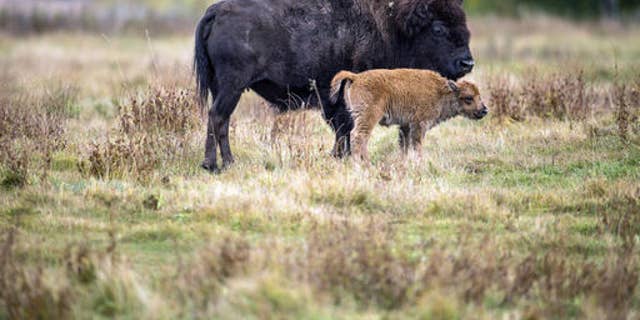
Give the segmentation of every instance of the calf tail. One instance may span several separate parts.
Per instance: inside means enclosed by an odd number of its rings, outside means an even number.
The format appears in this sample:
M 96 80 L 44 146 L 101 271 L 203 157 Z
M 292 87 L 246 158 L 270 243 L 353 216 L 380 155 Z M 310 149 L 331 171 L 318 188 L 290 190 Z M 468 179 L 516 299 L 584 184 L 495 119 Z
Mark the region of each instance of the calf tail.
M 215 17 L 215 10 L 211 7 L 210 7 L 197 25 L 195 33 L 195 49 L 193 65 L 193 69 L 196 77 L 198 97 L 202 107 L 206 106 L 209 94 L 210 93 L 215 98 L 217 85 L 215 81 L 215 71 L 209 57 L 207 50 L 207 43 L 211 30 L 211 25 Z
M 336 104 L 339 100 L 344 95 L 344 91 L 345 87 L 348 83 L 352 83 L 357 78 L 357 74 L 347 71 L 340 71 L 333 79 L 331 85 L 330 98 L 331 104 Z

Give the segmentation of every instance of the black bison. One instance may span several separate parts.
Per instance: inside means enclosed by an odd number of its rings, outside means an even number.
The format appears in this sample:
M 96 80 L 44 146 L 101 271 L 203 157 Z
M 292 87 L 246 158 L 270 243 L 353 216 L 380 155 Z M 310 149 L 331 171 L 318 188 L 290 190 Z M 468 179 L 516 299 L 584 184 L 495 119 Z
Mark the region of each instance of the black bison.
M 336 133 L 335 155 L 340 156 L 348 151 L 349 134 L 353 126 L 353 121 L 342 103 L 331 104 L 329 99 L 330 83 L 334 75 L 341 70 L 359 72 L 376 68 L 414 68 L 434 70 L 451 79 L 458 79 L 471 71 L 474 65 L 469 46 L 470 37 L 461 0 L 221 0 L 208 8 L 196 29 L 194 66 L 200 98 L 205 103 L 210 92 L 213 100 L 209 115 L 203 168 L 218 172 L 216 144 L 220 149 L 224 167 L 234 162 L 228 138 L 230 118 L 244 90 L 251 89 L 282 112 L 303 107 L 322 107 L 324 117 Z

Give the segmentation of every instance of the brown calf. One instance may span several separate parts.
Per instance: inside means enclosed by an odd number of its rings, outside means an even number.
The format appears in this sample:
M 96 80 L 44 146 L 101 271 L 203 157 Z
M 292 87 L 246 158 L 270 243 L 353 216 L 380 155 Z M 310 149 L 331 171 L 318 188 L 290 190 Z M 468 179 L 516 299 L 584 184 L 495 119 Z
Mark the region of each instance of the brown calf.
M 367 143 L 376 124 L 389 125 L 401 125 L 400 144 L 405 152 L 412 146 L 419 152 L 425 132 L 442 122 L 459 115 L 476 120 L 484 118 L 488 113 L 488 108 L 483 103 L 477 86 L 469 81 L 453 82 L 432 71 L 408 69 L 398 69 L 394 70 L 373 70 L 357 74 L 346 71 L 339 72 L 333 79 L 331 89 L 332 101 L 343 99 L 354 120 L 354 128 L 351 134 L 352 152 L 359 159 L 368 160 Z

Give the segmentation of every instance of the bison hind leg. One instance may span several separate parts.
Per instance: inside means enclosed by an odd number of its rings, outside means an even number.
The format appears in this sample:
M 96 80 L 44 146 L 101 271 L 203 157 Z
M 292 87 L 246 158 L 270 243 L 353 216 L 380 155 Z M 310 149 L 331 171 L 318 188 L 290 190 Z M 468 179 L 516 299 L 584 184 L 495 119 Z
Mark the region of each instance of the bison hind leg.
M 229 94 L 228 99 L 226 99 L 214 109 L 214 129 L 216 129 L 216 136 L 223 162 L 223 168 L 231 165 L 234 161 L 230 146 L 229 137 L 229 130 L 230 118 L 238 103 L 241 96 L 241 92 Z
M 205 146 L 205 158 L 202 164 L 203 169 L 216 173 L 220 171 L 217 164 L 217 146 L 219 146 L 223 162 L 223 168 L 233 163 L 233 157 L 231 151 L 228 137 L 230 117 L 236 107 L 241 95 L 241 91 L 235 92 L 220 91 L 213 103 L 208 115 L 207 136 Z

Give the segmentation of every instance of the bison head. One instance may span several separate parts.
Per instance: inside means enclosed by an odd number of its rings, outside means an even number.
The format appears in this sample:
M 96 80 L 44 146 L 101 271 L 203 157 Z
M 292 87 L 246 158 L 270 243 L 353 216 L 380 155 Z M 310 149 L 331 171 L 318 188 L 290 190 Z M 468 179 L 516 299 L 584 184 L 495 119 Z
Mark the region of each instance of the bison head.
M 456 80 L 471 72 L 475 64 L 469 48 L 470 33 L 467 27 L 465 14 L 462 7 L 463 0 L 397 0 L 397 6 L 396 21 L 402 41 L 408 45 L 408 49 L 402 55 L 411 60 L 412 67 L 431 69 L 450 79 Z

